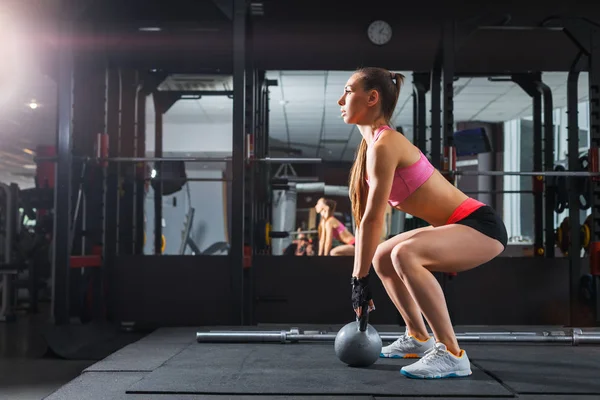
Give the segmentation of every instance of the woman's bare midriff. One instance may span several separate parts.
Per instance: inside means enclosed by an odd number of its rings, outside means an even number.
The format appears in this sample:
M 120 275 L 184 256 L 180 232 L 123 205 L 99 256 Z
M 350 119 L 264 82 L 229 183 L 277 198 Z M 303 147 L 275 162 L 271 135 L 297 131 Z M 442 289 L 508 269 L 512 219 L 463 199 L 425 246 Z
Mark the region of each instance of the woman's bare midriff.
M 433 226 L 438 226 L 445 225 L 455 209 L 469 197 L 454 186 L 436 170 L 435 170 L 431 177 L 401 204 L 396 208 L 413 216 L 421 219 L 427 222 Z

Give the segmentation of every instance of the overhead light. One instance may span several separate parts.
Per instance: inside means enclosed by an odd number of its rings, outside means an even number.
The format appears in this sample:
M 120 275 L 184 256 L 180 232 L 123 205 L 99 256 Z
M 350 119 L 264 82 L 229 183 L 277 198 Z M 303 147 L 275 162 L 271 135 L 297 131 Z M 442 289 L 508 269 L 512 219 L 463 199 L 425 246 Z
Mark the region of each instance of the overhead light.
M 262 1 L 254 1 L 250 3 L 250 5 L 251 15 L 256 16 L 263 16 L 264 14 L 264 5 Z
M 22 168 L 31 170 L 33 169 L 35 169 L 38 167 L 34 164 L 26 164 L 22 166 L 24 167 Z
M 152 169 L 151 174 L 151 178 L 155 178 L 157 174 L 157 171 L 154 169 Z
M 162 30 L 160 27 L 141 27 L 137 30 L 144 32 L 158 32 Z
M 35 100 L 33 100 L 27 105 L 33 110 L 37 109 L 39 105 L 38 104 Z
M 25 148 L 23 150 L 24 153 L 34 156 L 35 154 L 35 152 L 29 149 Z

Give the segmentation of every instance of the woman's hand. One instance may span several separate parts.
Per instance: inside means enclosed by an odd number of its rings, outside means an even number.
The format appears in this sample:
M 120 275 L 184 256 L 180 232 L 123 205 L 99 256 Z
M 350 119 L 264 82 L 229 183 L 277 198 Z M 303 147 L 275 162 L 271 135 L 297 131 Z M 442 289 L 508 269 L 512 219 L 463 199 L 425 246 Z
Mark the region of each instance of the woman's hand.
M 352 277 L 351 283 L 352 285 L 352 306 L 358 318 L 362 316 L 363 307 L 368 305 L 369 311 L 370 312 L 376 309 L 375 308 L 369 284 L 369 275 L 362 278 Z

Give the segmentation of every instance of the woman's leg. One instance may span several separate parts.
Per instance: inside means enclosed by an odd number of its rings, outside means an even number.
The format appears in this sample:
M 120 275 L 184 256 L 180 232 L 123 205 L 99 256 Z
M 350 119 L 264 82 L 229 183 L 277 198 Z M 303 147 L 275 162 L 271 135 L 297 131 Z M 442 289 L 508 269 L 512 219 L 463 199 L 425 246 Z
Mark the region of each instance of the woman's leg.
M 459 272 L 471 269 L 485 263 L 499 255 L 503 250 L 503 246 L 500 242 L 485 235 L 468 226 L 457 224 L 438 227 L 430 230 L 420 232 L 394 246 L 391 256 L 394 268 L 410 294 L 414 299 L 427 320 L 433 331 L 437 341 L 445 344 L 448 350 L 456 355 L 461 352 L 450 319 L 442 289 L 431 271 L 448 272 Z
M 427 227 L 419 228 L 402 233 L 389 239 L 378 246 L 373 261 L 373 267 L 380 279 L 388 295 L 406 323 L 409 334 L 420 340 L 426 340 L 429 336 L 420 309 L 396 271 L 392 261 L 391 254 L 394 248 L 399 244 L 409 239 L 413 236 L 421 232 L 425 232 L 434 228 L 429 226 Z
M 354 256 L 355 252 L 355 247 L 352 245 L 341 245 L 331 249 L 331 250 L 329 254 L 331 256 Z

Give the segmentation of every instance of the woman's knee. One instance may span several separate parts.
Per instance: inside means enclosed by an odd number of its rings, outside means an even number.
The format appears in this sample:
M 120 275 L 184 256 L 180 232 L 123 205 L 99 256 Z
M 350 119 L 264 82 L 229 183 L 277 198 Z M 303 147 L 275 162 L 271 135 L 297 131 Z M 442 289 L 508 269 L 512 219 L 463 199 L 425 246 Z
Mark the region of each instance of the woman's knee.
M 393 274 L 395 274 L 393 266 L 391 260 L 389 247 L 387 248 L 383 244 L 378 245 L 373 258 L 373 267 L 378 276 L 383 277 Z
M 330 256 L 337 256 L 341 254 L 342 252 L 340 248 L 341 247 L 335 247 L 331 249 L 329 253 Z
M 419 256 L 416 241 L 409 239 L 399 243 L 392 249 L 390 256 L 393 266 L 396 272 L 401 276 L 407 274 L 414 265 Z

